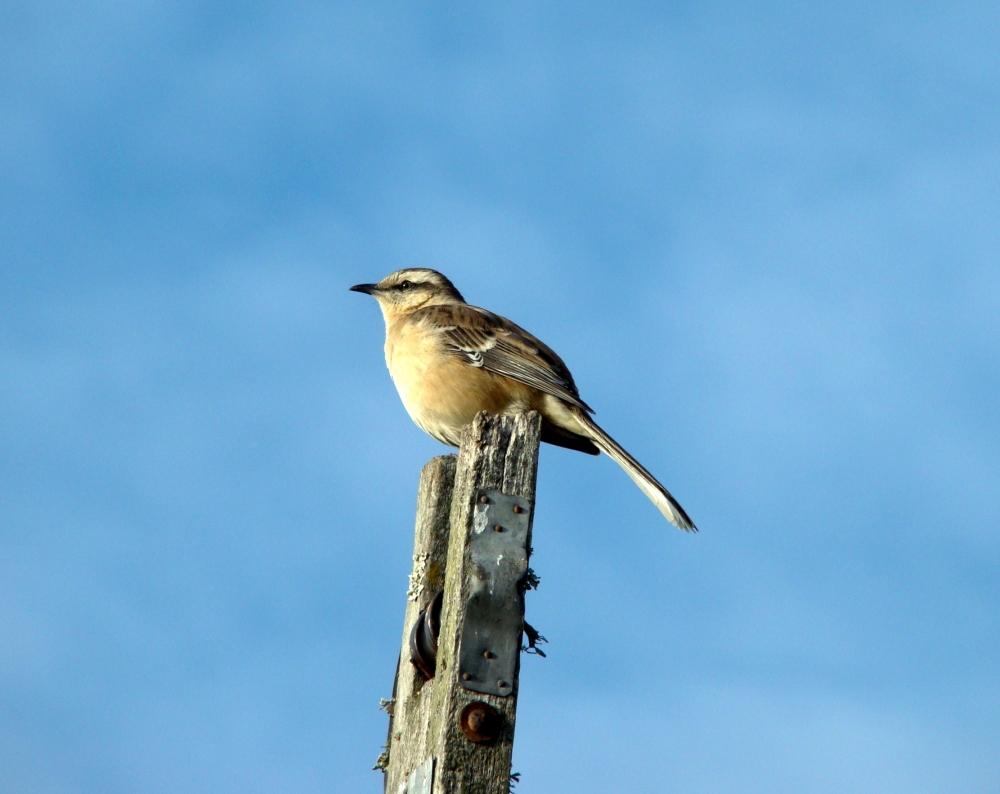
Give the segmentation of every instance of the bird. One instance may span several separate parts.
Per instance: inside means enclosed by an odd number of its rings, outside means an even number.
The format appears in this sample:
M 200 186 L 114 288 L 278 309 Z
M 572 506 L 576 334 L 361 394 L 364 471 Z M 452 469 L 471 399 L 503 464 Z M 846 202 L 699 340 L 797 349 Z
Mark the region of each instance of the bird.
M 377 282 L 355 285 L 349 289 L 376 298 L 385 322 L 385 359 L 392 379 L 407 412 L 418 427 L 442 443 L 458 448 L 463 430 L 481 410 L 504 416 L 536 410 L 542 417 L 541 441 L 593 455 L 603 452 L 615 461 L 672 524 L 685 531 L 698 531 L 694 523 L 672 494 L 641 464 L 592 419 L 593 410 L 582 399 L 568 367 L 552 349 L 525 330 L 504 317 L 468 303 L 447 277 L 431 268 L 403 268 Z

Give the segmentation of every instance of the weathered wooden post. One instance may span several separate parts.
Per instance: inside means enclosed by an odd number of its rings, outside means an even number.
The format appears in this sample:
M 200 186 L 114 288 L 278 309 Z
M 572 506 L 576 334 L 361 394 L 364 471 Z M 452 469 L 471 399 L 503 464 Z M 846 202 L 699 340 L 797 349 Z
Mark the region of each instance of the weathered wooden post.
M 525 589 L 532 585 L 528 569 L 541 421 L 536 413 L 503 417 L 480 413 L 465 431 L 458 456 L 435 457 L 423 468 L 419 492 L 414 551 L 403 636 L 392 701 L 386 706 L 390 714 L 389 739 L 377 766 L 385 771 L 385 789 L 388 794 L 505 794 L 509 791 L 523 623 Z M 410 661 L 415 656 L 425 672 Z

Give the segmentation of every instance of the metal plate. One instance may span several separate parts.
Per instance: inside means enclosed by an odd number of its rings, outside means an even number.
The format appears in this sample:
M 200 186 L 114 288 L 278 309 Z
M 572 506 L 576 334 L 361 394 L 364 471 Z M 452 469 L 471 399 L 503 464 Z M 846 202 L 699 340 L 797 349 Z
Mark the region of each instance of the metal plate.
M 532 507 L 530 500 L 490 490 L 480 490 L 477 494 L 470 545 L 471 567 L 469 600 L 463 624 L 459 657 L 459 680 L 464 688 L 477 692 L 503 696 L 511 695 L 523 628 L 523 596 L 518 585 L 527 570 L 527 539 Z
M 430 756 L 414 770 L 410 774 L 404 782 L 400 784 L 396 794 L 431 794 L 433 785 L 433 780 L 435 760 L 433 756 Z

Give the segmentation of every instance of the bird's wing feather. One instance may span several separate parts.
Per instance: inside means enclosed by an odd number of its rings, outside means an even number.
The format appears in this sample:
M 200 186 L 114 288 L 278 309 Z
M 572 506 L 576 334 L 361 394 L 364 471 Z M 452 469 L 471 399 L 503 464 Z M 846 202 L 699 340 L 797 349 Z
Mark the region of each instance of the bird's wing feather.
M 557 397 L 588 412 L 593 412 L 580 398 L 577 388 L 567 367 L 555 352 L 528 332 L 503 317 L 467 304 L 448 304 L 424 307 L 413 314 L 411 321 L 437 332 L 446 352 L 463 358 L 468 364 L 496 374 L 508 377 Z

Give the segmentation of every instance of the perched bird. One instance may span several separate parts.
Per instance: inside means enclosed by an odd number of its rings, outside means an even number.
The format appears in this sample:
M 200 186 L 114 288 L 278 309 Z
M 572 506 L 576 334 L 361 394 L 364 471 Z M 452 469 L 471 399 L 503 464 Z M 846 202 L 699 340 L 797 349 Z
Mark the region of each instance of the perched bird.
M 462 429 L 471 423 L 479 411 L 507 415 L 536 410 L 542 417 L 541 441 L 594 455 L 603 452 L 616 461 L 670 522 L 683 530 L 696 531 L 695 525 L 674 497 L 634 458 L 591 419 L 592 409 L 582 401 L 569 369 L 554 351 L 529 333 L 503 317 L 467 303 L 447 278 L 435 270 L 417 268 L 398 270 L 376 284 L 359 284 L 349 289 L 376 297 L 386 323 L 385 358 L 392 378 L 408 413 L 419 427 L 444 444 L 459 447 Z

